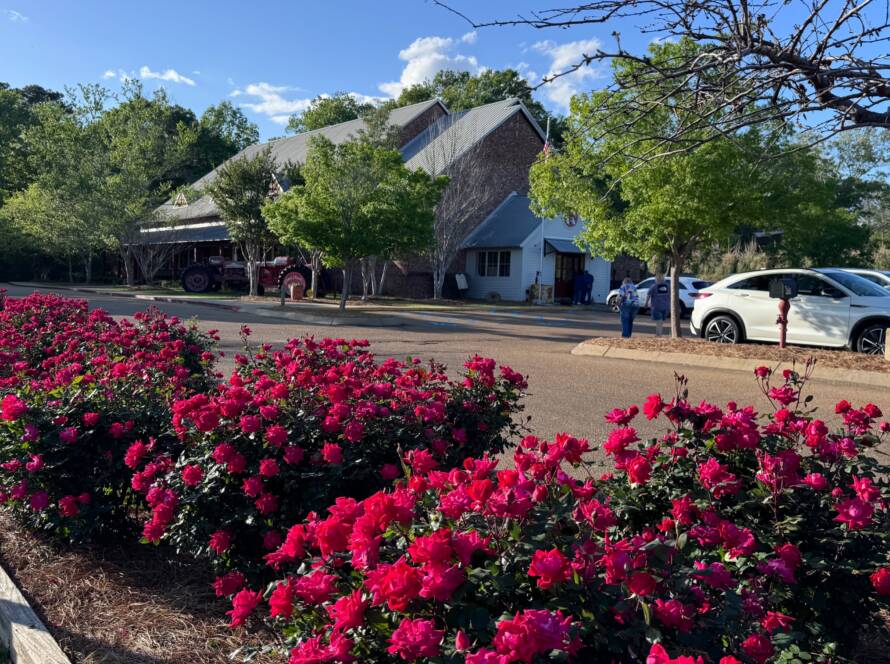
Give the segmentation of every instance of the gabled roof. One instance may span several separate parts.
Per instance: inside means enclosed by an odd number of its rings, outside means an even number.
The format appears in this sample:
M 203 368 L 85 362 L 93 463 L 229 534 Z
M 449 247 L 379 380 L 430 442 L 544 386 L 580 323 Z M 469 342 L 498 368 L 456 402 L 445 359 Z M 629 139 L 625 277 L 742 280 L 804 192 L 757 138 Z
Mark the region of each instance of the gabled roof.
M 530 209 L 530 199 L 513 191 L 490 213 L 486 219 L 469 234 L 462 244 L 462 248 L 470 249 L 493 248 L 511 248 L 520 247 L 533 231 L 540 228 L 541 218 L 535 215 Z
M 447 155 L 452 163 L 469 149 L 517 114 L 523 114 L 528 120 L 543 142 L 546 136 L 536 121 L 522 102 L 517 97 L 480 106 L 449 115 L 434 123 L 408 143 L 401 150 L 407 166 L 413 170 L 421 168 L 429 172 L 433 170 L 441 171 L 447 169 L 442 167 L 443 155 Z
M 344 142 L 352 138 L 366 126 L 364 119 L 357 119 L 299 134 L 249 146 L 228 160 L 251 158 L 270 145 L 272 156 L 279 165 L 304 162 L 308 152 L 310 139 L 315 136 L 323 136 L 337 144 Z M 166 219 L 179 220 L 197 219 L 218 216 L 218 211 L 209 196 L 204 196 L 188 206 L 175 207 L 171 200 L 157 208 L 157 212 Z M 447 111 L 439 99 L 430 100 L 392 110 L 387 120 L 391 126 L 403 127 L 437 104 Z M 216 178 L 221 165 L 195 182 L 192 186 L 199 191 Z

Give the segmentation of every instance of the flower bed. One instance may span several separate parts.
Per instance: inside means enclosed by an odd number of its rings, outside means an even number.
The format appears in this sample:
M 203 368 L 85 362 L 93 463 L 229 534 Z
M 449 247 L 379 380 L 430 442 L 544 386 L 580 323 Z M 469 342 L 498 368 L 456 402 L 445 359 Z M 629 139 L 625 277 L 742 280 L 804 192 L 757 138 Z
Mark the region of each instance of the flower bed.
M 557 661 L 596 661 L 705 664 L 856 660 L 857 635 L 880 625 L 890 592 L 890 469 L 872 452 L 890 430 L 877 405 L 836 404 L 843 427 L 831 432 L 802 395 L 812 364 L 801 375 L 788 370 L 776 384 L 765 366 L 755 371 L 762 391 L 776 408 L 764 417 L 749 407 L 690 403 L 683 379 L 672 396 L 650 395 L 642 408 L 615 409 L 605 417 L 615 427 L 601 446 L 615 470 L 594 478 L 590 443 L 564 434 L 549 442 L 527 435 L 514 451 L 512 467 L 498 469 L 497 455 L 515 439 L 525 378 L 489 359 L 472 357 L 456 380 L 435 362 L 376 360 L 363 341 L 296 339 L 280 350 L 247 348 L 226 384 L 213 371 L 212 335 L 152 312 L 119 322 L 76 301 L 36 295 L 8 302 L 0 317 L 0 500 L 24 523 L 68 541 L 133 531 L 134 515 L 143 516 L 145 541 L 168 541 L 193 558 L 210 555 L 219 571 L 213 593 L 231 598 L 230 623 L 237 627 L 263 617 L 288 645 L 290 663 L 435 661 L 472 664 Z M 641 417 L 664 424 L 664 435 L 643 443 L 632 425 Z
M 287 527 L 313 510 L 323 509 L 341 494 L 363 499 L 403 473 L 402 458 L 415 469 L 451 468 L 469 456 L 501 452 L 517 429 L 512 420 L 526 382 L 522 376 L 485 358 L 470 359 L 460 380 L 448 380 L 441 365 L 414 360 L 404 363 L 389 359 L 379 363 L 368 351 L 368 342 L 306 339 L 291 340 L 282 351 L 272 352 L 267 348 L 236 358 L 238 367 L 228 382 L 212 394 L 198 394 L 174 403 L 174 425 L 186 445 L 180 458 L 154 457 L 134 477 L 134 486 L 144 491 L 152 512 L 143 532 L 148 541 L 168 540 L 181 551 L 197 556 L 210 554 L 219 569 L 235 568 L 250 577 L 268 571 L 263 559 L 282 544 Z M 142 456 L 145 448 L 134 445 L 133 456 Z
M 98 533 L 127 531 L 134 499 L 124 455 L 134 440 L 172 455 L 182 447 L 170 424 L 172 401 L 197 390 L 206 390 L 214 383 L 212 337 L 153 310 L 137 315 L 134 321 L 116 321 L 102 311 L 87 312 L 86 302 L 36 294 L 25 298 L 8 300 L 0 318 L 0 504 L 8 504 L 20 519 L 35 527 L 71 540 L 86 540 Z
M 760 368 L 762 386 L 777 408 L 761 421 L 752 408 L 689 403 L 682 388 L 670 401 L 652 394 L 642 410 L 644 417 L 664 419 L 667 431 L 663 437 L 642 444 L 631 426 L 640 408 L 618 409 L 606 416 L 616 427 L 603 446 L 615 463 L 615 472 L 582 482 L 566 473 L 568 465 L 581 470 L 589 443 L 564 435 L 551 442 L 526 437 L 514 455 L 514 468 L 499 470 L 489 458 L 468 459 L 457 470 L 419 469 L 394 487 L 361 501 L 341 498 L 323 515 L 313 515 L 289 529 L 284 544 L 266 559 L 282 576 L 267 589 L 233 587 L 232 625 L 243 624 L 260 607 L 291 641 L 290 664 L 335 661 L 390 662 L 430 658 L 474 664 L 545 661 L 749 662 L 848 661 L 859 630 L 876 623 L 890 593 L 888 555 L 888 470 L 867 454 L 888 430 L 877 407 L 837 404 L 845 428 L 833 433 L 806 408 L 800 394 L 805 378 L 789 372 L 779 386 L 770 386 L 768 369 Z

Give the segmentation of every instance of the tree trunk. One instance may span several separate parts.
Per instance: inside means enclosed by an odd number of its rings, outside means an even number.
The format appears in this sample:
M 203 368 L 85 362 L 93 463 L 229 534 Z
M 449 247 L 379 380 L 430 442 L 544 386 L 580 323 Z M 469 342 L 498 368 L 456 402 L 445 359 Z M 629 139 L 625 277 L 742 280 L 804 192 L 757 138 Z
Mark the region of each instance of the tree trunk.
M 377 265 L 377 257 L 370 257 L 368 260 L 369 277 L 370 281 L 371 296 L 374 297 L 378 295 L 378 285 L 376 265 Z
M 369 268 L 369 258 L 361 258 L 360 265 L 362 284 L 362 300 L 363 302 L 367 301 L 369 292 L 369 283 L 370 279 Z
M 347 264 L 342 270 L 343 278 L 343 283 L 342 287 L 339 307 L 341 311 L 345 310 L 347 301 L 349 294 L 352 275 L 352 268 L 351 264 Z
M 74 283 L 73 266 L 72 259 L 69 255 L 68 260 L 68 282 L 72 284 Z
M 92 280 L 92 253 L 88 252 L 84 260 L 84 265 L 85 283 L 90 284 Z
M 128 247 L 122 250 L 122 256 L 125 274 L 126 285 L 131 288 L 135 286 L 135 268 L 132 253 Z
M 679 338 L 682 336 L 681 317 L 682 310 L 680 302 L 679 291 L 680 284 L 679 279 L 683 267 L 684 257 L 676 251 L 672 256 L 670 279 L 671 313 L 671 338 Z
M 310 262 L 312 287 L 312 299 L 314 300 L 318 298 L 319 279 L 321 268 L 321 256 L 320 252 L 314 251 L 310 256 Z
M 258 296 L 258 276 L 257 261 L 258 247 L 247 243 L 243 248 L 247 264 L 247 268 L 249 283 L 249 296 L 254 297 Z
M 384 286 L 390 261 L 384 261 L 377 289 L 377 294 L 382 296 L 384 292 Z
M 433 273 L 434 281 L 434 291 L 433 300 L 441 300 L 444 283 L 445 274 L 445 270 L 437 268 L 435 268 Z

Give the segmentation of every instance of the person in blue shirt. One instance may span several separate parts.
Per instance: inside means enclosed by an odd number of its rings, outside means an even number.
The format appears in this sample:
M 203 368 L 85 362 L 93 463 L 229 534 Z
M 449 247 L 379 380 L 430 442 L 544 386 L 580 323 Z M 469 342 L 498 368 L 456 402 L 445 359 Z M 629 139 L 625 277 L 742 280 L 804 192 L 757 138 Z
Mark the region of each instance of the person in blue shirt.
M 639 310 L 640 305 L 638 292 L 634 283 L 628 276 L 623 281 L 618 293 L 619 312 L 622 328 L 622 338 L 629 338 L 632 336 L 634 320 Z

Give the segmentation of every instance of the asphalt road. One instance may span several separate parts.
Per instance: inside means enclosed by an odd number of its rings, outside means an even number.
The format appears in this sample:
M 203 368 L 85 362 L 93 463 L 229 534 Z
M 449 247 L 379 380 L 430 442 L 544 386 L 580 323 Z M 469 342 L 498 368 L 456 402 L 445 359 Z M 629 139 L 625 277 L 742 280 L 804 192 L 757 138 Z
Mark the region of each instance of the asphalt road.
M 688 376 L 691 400 L 707 400 L 722 404 L 732 400 L 767 410 L 769 402 L 760 394 L 752 376 L 742 372 L 612 359 L 571 356 L 570 351 L 577 343 L 592 336 L 620 334 L 618 317 L 602 309 L 582 312 L 564 307 L 535 308 L 521 311 L 488 309 L 454 312 L 415 312 L 405 326 L 382 328 L 308 325 L 201 306 L 165 303 L 160 308 L 184 319 L 196 317 L 205 329 L 218 329 L 228 356 L 240 349 L 239 330 L 242 324 L 250 325 L 253 341 L 280 344 L 289 338 L 306 335 L 369 339 L 372 350 L 379 356 L 435 358 L 457 371 L 468 356 L 476 354 L 495 358 L 528 376 L 529 386 L 526 408 L 534 434 L 549 437 L 564 431 L 599 443 L 609 430 L 602 416 L 614 407 L 640 403 L 651 392 L 673 393 L 675 370 Z M 831 419 L 834 403 L 843 398 L 857 404 L 873 401 L 890 413 L 890 395 L 883 389 L 820 380 L 817 373 L 809 388 L 826 419 Z M 62 293 L 88 299 L 92 307 L 102 308 L 114 315 L 127 316 L 146 308 L 148 302 L 104 295 Z M 640 334 L 653 334 L 654 327 L 644 316 L 637 327 Z M 10 296 L 26 295 L 31 289 L 8 287 Z M 640 421 L 640 429 L 648 433 L 656 433 Z

